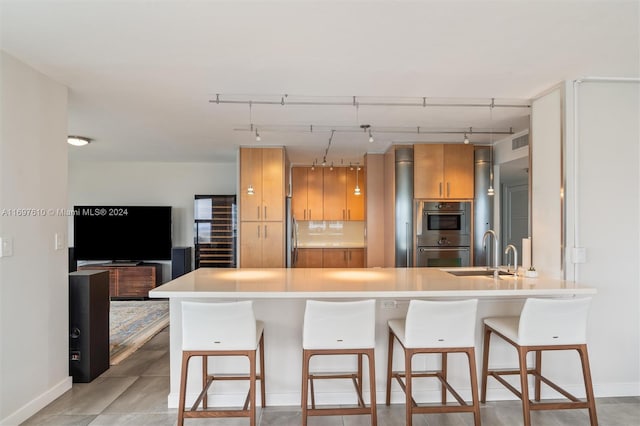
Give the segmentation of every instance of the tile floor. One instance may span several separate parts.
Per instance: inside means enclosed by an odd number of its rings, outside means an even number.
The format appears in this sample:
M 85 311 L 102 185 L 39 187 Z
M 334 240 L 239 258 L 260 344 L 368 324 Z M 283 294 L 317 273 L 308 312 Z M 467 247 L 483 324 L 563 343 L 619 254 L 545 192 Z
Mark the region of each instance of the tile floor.
M 169 331 L 165 329 L 119 365 L 112 367 L 91 383 L 74 385 L 72 389 L 50 404 L 22 425 L 158 425 L 175 425 L 177 417 L 176 410 L 166 408 L 166 401 L 169 385 Z M 625 398 L 604 398 L 596 400 L 600 426 L 627 426 L 640 425 L 640 397 Z M 486 426 L 513 426 L 522 425 L 520 405 L 517 401 L 487 403 L 481 406 L 482 424 Z M 563 410 L 559 411 L 532 413 L 533 424 L 537 426 L 589 425 L 587 410 Z M 296 426 L 301 424 L 300 409 L 296 407 L 269 407 L 259 411 L 259 426 Z M 446 415 L 414 415 L 414 426 L 459 425 L 473 425 L 473 417 L 469 414 L 450 414 Z M 363 426 L 369 424 L 369 416 L 345 416 L 341 417 L 309 418 L 309 426 Z M 404 426 L 404 405 L 380 406 L 378 408 L 379 426 Z M 186 419 L 185 425 L 241 426 L 248 425 L 248 419 Z

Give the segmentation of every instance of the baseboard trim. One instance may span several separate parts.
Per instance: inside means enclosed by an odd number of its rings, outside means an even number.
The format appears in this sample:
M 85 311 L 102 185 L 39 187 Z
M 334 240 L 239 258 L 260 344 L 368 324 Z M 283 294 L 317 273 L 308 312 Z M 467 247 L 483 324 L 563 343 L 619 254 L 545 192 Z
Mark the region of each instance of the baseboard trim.
M 28 419 L 67 391 L 71 389 L 72 385 L 72 377 L 70 376 L 64 379 L 11 414 L 0 421 L 0 425 L 5 426 L 11 426 L 18 425 Z

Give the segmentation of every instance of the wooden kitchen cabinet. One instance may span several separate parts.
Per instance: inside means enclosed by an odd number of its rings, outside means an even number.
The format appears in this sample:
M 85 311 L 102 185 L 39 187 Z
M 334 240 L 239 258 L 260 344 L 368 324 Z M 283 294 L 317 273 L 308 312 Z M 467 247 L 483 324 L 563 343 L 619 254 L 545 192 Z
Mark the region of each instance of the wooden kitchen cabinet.
M 324 216 L 323 207 L 323 168 L 301 167 L 292 167 L 292 212 L 294 217 L 298 220 L 323 220 Z
M 284 267 L 285 252 L 284 243 L 285 166 L 284 148 L 240 148 L 240 267 Z M 252 195 L 248 190 L 249 186 L 253 188 Z
M 414 149 L 414 197 L 420 199 L 474 199 L 474 150 L 473 145 L 455 144 L 415 144 Z
M 303 248 L 297 250 L 297 260 L 294 267 L 299 268 L 323 268 L 323 249 L 319 248 Z
M 334 167 L 333 170 L 326 168 L 323 171 L 323 190 L 324 220 L 347 220 L 346 203 L 346 168 L 342 167 Z
M 241 208 L 240 221 L 284 221 L 285 161 L 283 148 L 240 148 L 240 203 Z M 248 187 L 253 187 L 253 194 L 249 194 Z
M 360 248 L 342 249 L 332 248 L 330 249 L 323 249 L 322 258 L 323 268 L 364 268 L 364 249 Z
M 284 267 L 284 235 L 283 222 L 255 222 L 243 221 L 240 227 L 240 263 L 243 268 L 254 268 Z
M 365 199 L 366 187 L 364 175 L 364 171 L 361 167 L 359 171 L 354 167 L 354 171 L 347 167 L 346 172 L 346 210 L 347 220 L 363 221 L 365 214 Z M 355 195 L 354 191 L 357 183 L 360 189 L 360 195 Z

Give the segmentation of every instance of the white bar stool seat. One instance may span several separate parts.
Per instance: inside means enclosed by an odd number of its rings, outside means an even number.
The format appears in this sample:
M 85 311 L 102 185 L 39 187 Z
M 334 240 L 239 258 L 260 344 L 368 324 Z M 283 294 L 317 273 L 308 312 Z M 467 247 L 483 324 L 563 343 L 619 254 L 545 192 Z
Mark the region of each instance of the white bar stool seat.
M 375 339 L 375 300 L 344 302 L 331 302 L 308 300 L 305 309 L 303 329 L 303 361 L 302 384 L 302 425 L 307 426 L 308 416 L 358 415 L 365 414 L 371 415 L 371 425 L 377 426 L 375 380 L 375 361 L 374 357 Z M 317 408 L 315 402 L 314 379 L 352 379 L 358 396 L 358 407 Z M 309 372 L 310 358 L 322 355 L 357 355 L 357 373 L 318 374 Z M 369 408 L 366 406 L 362 395 L 363 385 L 363 355 L 367 356 L 369 370 L 370 400 Z M 311 389 L 311 408 L 309 408 L 309 385 Z
M 475 354 L 475 338 L 477 299 L 459 301 L 436 301 L 410 300 L 406 319 L 395 319 L 388 321 L 389 333 L 386 404 L 390 406 L 392 378 L 395 378 L 405 393 L 406 401 L 405 409 L 407 426 L 412 426 L 413 414 L 423 414 L 461 412 L 473 412 L 475 425 L 480 425 L 480 415 Z M 447 381 L 447 357 L 448 353 L 463 353 L 467 355 L 472 395 L 472 406 L 466 403 Z M 412 395 L 412 378 L 433 377 L 441 381 L 441 405 L 418 406 Z M 441 354 L 441 369 L 434 372 L 414 372 L 412 368 L 412 359 L 415 354 Z M 405 371 L 392 372 L 394 340 L 399 342 L 404 352 Z M 447 391 L 453 395 L 459 405 L 447 405 Z
M 264 353 L 264 323 L 255 320 L 252 301 L 224 303 L 204 303 L 182 301 L 182 363 L 178 415 L 178 425 L 183 425 L 185 418 L 204 418 L 249 417 L 251 426 L 255 426 L 256 414 L 256 394 L 255 390 L 256 380 L 260 380 L 261 388 L 261 406 L 265 408 Z M 214 380 L 249 380 L 249 391 L 242 409 L 213 410 L 207 408 L 207 393 Z M 240 356 L 247 357 L 249 361 L 249 375 L 220 375 L 208 374 L 208 358 L 212 356 Z M 193 356 L 202 357 L 202 391 L 190 409 L 185 411 L 186 391 L 189 361 Z M 256 373 L 256 358 L 258 349 L 260 353 L 260 372 Z M 197 409 L 202 402 L 202 410 Z
M 591 298 L 565 299 L 539 299 L 531 298 L 526 300 L 519 317 L 493 317 L 484 319 L 484 339 L 481 394 L 481 402 L 486 402 L 487 384 L 488 376 L 492 376 L 523 401 L 524 426 L 531 426 L 531 410 L 588 409 L 591 426 L 597 426 L 597 416 L 586 343 L 586 329 L 588 313 Z M 576 350 L 580 357 L 587 401 L 580 400 L 542 375 L 542 352 L 551 350 Z M 516 348 L 519 360 L 519 370 L 489 370 L 488 365 L 490 342 L 492 333 L 501 338 Z M 545 383 L 569 400 L 565 402 L 541 402 L 541 383 Z M 520 375 L 520 392 L 502 377 L 504 375 Z M 534 402 L 529 399 L 528 375 L 534 375 Z M 535 366 L 528 369 L 526 357 L 529 352 L 535 352 Z

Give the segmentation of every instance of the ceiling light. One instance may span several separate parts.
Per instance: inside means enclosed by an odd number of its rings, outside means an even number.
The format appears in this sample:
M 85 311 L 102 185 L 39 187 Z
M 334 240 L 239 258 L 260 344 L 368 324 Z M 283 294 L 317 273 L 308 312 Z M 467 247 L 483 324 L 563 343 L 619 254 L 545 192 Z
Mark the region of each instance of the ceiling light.
M 358 196 L 361 195 L 361 191 L 359 187 L 359 185 L 358 176 L 360 168 L 359 165 L 356 169 L 356 185 L 354 189 L 354 195 Z
M 259 133 L 258 132 L 257 127 L 255 133 L 256 141 L 259 142 L 261 141 L 261 137 Z
M 464 135 L 464 144 L 469 144 L 469 142 L 470 142 L 468 137 L 466 133 Z
M 92 141 L 90 138 L 78 136 L 73 136 L 69 135 L 67 141 L 68 143 L 75 146 L 84 146 L 88 144 Z
M 333 162 L 331 162 L 330 169 L 330 171 L 333 171 L 334 167 Z
M 369 130 L 369 143 L 373 143 L 374 141 L 374 139 L 371 133 L 371 130 Z

